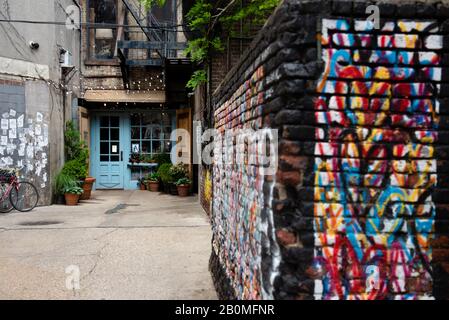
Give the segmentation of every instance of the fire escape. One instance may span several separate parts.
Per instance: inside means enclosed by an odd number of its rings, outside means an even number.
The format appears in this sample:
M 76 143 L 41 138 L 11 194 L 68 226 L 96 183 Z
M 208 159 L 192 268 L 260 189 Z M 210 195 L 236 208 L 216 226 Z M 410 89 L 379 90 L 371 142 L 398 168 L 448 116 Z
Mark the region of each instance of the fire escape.
M 184 56 L 182 52 L 186 47 L 186 42 L 177 42 L 177 38 L 178 29 L 176 21 L 166 22 L 159 22 L 154 15 L 146 10 L 135 0 L 122 0 L 124 5 L 124 9 L 128 11 L 137 24 L 137 28 L 132 28 L 126 27 L 118 30 L 117 43 L 117 56 L 120 58 L 122 70 L 125 82 L 128 81 L 129 68 L 135 66 L 145 66 L 166 67 L 167 65 L 186 65 L 190 64 L 190 60 Z M 127 14 L 123 14 L 119 24 L 124 25 Z M 137 38 L 142 38 L 144 39 L 134 40 Z

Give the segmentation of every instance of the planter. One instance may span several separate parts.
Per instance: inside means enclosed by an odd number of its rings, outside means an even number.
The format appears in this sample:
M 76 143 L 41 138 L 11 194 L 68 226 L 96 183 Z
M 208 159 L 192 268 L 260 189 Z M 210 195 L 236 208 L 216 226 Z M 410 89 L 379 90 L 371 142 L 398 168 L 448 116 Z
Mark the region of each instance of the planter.
M 147 189 L 152 192 L 158 192 L 159 190 L 159 182 L 153 182 L 149 181 L 147 185 Z
M 162 186 L 162 191 L 165 193 L 169 194 L 170 192 L 170 184 L 168 183 L 163 183 Z
M 66 205 L 71 206 L 76 206 L 78 203 L 80 196 L 81 195 L 75 194 L 66 194 L 64 195 L 65 197 Z
M 65 196 L 61 194 L 57 194 L 59 195 L 56 195 L 55 200 L 55 204 L 60 205 L 64 205 L 65 203 Z
M 176 185 L 174 184 L 170 184 L 169 189 L 170 194 L 173 195 L 178 195 L 178 189 Z
M 188 197 L 190 194 L 190 185 L 181 185 L 177 186 L 177 191 L 179 196 L 182 197 Z
M 140 183 L 140 190 L 143 190 L 141 191 L 146 190 L 146 187 L 144 183 Z
M 80 196 L 80 200 L 88 200 L 91 198 L 91 194 L 93 186 L 94 182 L 95 184 L 96 179 L 92 177 L 87 177 L 84 181 L 83 185 L 82 186 L 83 190 L 83 194 Z

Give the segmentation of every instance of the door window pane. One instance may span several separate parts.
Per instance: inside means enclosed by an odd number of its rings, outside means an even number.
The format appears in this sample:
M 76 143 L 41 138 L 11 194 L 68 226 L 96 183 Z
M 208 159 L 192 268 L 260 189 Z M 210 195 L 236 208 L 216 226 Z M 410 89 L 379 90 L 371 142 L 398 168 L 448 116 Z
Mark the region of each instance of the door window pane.
M 114 117 L 110 117 L 110 126 L 113 127 L 117 128 L 121 125 L 120 124 L 119 122 L 120 118 L 115 116 Z
M 151 149 L 151 141 L 143 141 L 142 144 L 142 154 L 149 154 L 153 153 Z
M 118 142 L 115 142 L 111 143 L 111 149 L 110 153 L 113 154 L 118 154 L 120 149 L 119 147 L 119 143 Z
M 161 137 L 161 127 L 160 125 L 157 125 L 153 126 L 153 132 L 152 130 L 153 134 L 152 139 L 160 139 Z
M 119 135 L 120 131 L 119 130 L 121 129 L 117 128 L 112 128 L 114 129 L 111 129 L 110 134 L 110 136 L 111 134 L 110 139 L 114 141 L 118 141 L 120 140 Z
M 109 127 L 109 117 L 105 116 L 107 117 L 100 117 L 100 127 Z
M 109 142 L 101 142 L 100 145 L 100 154 L 109 154 Z
M 100 131 L 100 140 L 105 141 L 109 140 L 109 129 L 107 128 L 101 128 Z
M 153 153 L 161 153 L 162 149 L 161 151 L 161 142 L 156 140 L 154 140 L 153 143 L 152 147 L 153 149 Z
M 139 127 L 132 127 L 131 130 L 131 139 L 136 140 L 140 139 L 140 134 L 141 128 Z
M 152 129 L 151 131 L 151 125 L 148 125 L 142 128 L 142 139 L 150 139 L 152 138 L 151 133 Z

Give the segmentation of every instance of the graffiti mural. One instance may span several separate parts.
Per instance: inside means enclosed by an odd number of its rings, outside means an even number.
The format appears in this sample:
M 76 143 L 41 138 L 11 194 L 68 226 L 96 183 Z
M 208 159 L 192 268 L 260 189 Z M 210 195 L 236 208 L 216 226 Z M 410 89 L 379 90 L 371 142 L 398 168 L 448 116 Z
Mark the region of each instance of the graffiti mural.
M 432 191 L 437 181 L 437 163 L 434 153 L 434 144 L 437 140 L 439 104 L 436 98 L 442 71 L 438 66 L 443 42 L 436 23 L 432 21 L 393 21 L 384 23 L 379 30 L 375 30 L 370 22 L 339 19 L 323 19 L 322 24 L 322 53 L 325 69 L 317 85 L 318 97 L 315 104 L 316 138 L 315 150 L 314 211 L 315 252 L 314 266 L 316 271 L 315 299 L 432 299 L 431 243 L 435 221 L 435 206 L 432 200 Z
M 262 215 L 264 211 L 265 220 L 272 218 L 272 212 L 267 208 L 272 192 L 272 186 L 265 184 L 265 168 L 257 163 L 245 161 L 219 161 L 219 154 L 226 154 L 227 147 L 223 144 L 216 144 L 214 152 L 214 160 L 212 181 L 213 187 L 212 212 L 212 226 L 214 235 L 213 248 L 225 270 L 226 276 L 230 280 L 233 293 L 238 299 L 259 299 L 269 297 L 265 291 L 262 278 L 261 261 L 263 238 L 267 238 L 266 233 L 269 232 Z M 257 143 L 238 139 L 233 129 L 262 129 L 262 106 L 265 96 L 262 85 L 264 78 L 264 70 L 261 66 L 250 78 L 242 84 L 228 100 L 217 107 L 215 111 L 215 127 L 219 134 L 231 134 L 226 136 L 230 143 L 239 145 L 236 152 L 230 156 L 235 159 L 247 156 L 257 156 L 261 152 Z M 269 191 L 264 194 L 264 184 Z

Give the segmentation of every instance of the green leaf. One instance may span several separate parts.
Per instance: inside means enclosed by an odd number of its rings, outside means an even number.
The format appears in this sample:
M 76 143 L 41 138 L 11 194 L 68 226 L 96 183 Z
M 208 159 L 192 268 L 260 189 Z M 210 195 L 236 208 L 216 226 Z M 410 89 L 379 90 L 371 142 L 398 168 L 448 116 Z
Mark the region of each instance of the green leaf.
M 206 82 L 207 80 L 207 74 L 205 70 L 198 70 L 194 72 L 191 78 L 188 82 L 186 86 L 188 88 L 192 90 L 193 91 L 194 90 L 200 85 Z
M 166 0 L 139 0 L 145 7 L 148 10 L 154 6 L 156 5 L 161 7 L 165 5 Z

